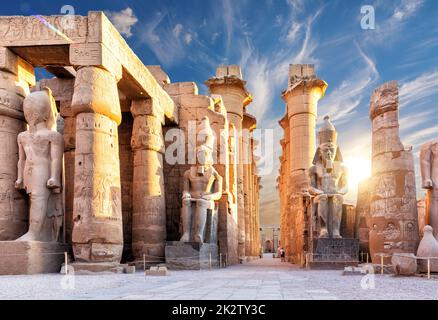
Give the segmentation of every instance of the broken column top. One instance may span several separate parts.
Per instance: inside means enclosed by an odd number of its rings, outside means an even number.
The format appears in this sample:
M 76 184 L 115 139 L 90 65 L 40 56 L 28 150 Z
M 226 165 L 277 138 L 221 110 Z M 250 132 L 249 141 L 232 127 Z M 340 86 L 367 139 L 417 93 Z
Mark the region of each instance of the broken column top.
M 376 89 L 375 89 L 371 97 L 370 106 L 370 111 L 369 115 L 371 120 L 372 120 L 378 116 L 390 111 L 398 111 L 398 101 L 399 103 L 398 94 L 398 85 L 397 81 L 392 81 L 385 83 Z
M 217 78 L 228 77 L 236 77 L 240 79 L 244 79 L 242 77 L 241 69 L 239 65 L 231 65 L 227 66 L 219 66 L 216 70 L 216 76 Z
M 283 96 L 290 92 L 299 86 L 300 84 L 313 86 L 320 87 L 322 91 L 322 96 L 323 96 L 328 85 L 325 81 L 319 79 L 315 73 L 315 69 L 314 64 L 289 64 L 288 84 L 288 88 L 283 91 Z

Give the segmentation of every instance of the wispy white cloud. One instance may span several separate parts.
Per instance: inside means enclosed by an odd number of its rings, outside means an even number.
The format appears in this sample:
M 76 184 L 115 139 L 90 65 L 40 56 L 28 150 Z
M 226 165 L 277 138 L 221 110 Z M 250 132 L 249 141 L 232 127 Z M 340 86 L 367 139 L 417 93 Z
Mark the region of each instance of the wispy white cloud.
M 379 74 L 373 60 L 367 55 L 364 52 L 358 44 L 356 44 L 357 51 L 363 62 L 363 66 L 358 69 L 353 70 L 349 78 L 344 81 L 322 100 L 320 104 L 319 122 L 321 122 L 323 117 L 328 114 L 336 124 L 340 124 L 345 122 L 355 115 L 356 108 L 360 105 L 364 98 L 368 99 L 370 98 L 364 94 L 369 92 L 371 85 L 375 84 L 379 78 Z
M 402 29 L 403 26 L 410 17 L 414 16 L 417 11 L 423 6 L 424 0 L 400 0 L 396 2 L 395 6 L 393 6 L 388 18 L 382 22 L 376 19 L 376 29 L 371 31 L 367 32 L 367 41 L 381 43 L 392 39 L 396 39 Z
M 173 29 L 173 34 L 175 38 L 179 38 L 180 35 L 183 29 L 183 25 L 181 24 L 177 24 Z
M 105 11 L 105 13 L 114 25 L 119 32 L 129 38 L 130 37 L 132 36 L 131 28 L 134 25 L 138 22 L 138 19 L 134 14 L 133 10 L 129 7 L 127 7 L 127 8 L 120 11 Z
M 411 81 L 405 83 L 401 85 L 399 93 L 400 97 L 400 107 L 414 106 L 413 104 L 433 95 L 438 95 L 438 90 L 437 92 L 438 84 L 438 69 L 430 72 L 423 74 Z

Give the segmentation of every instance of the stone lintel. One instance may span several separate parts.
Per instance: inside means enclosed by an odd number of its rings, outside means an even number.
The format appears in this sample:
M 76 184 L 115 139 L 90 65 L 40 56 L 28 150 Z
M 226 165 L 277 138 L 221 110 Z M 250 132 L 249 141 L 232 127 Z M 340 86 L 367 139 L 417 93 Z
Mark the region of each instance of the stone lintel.
M 76 67 L 83 66 L 93 66 L 102 68 L 110 72 L 118 81 L 122 78 L 122 66 L 117 60 L 111 52 L 104 44 L 100 43 L 81 43 L 77 44 L 70 44 L 70 63 Z
M 23 59 L 14 54 L 12 51 L 5 47 L 0 47 L 0 70 L 6 71 L 16 75 L 19 80 L 25 82 L 31 86 L 34 86 L 36 81 L 33 66 L 31 65 Z
M 162 107 L 166 116 L 171 122 L 178 123 L 178 112 L 173 101 L 160 85 L 155 78 L 147 68 L 129 47 L 126 42 L 102 11 L 90 11 L 87 16 L 73 16 L 71 20 L 67 20 L 65 15 L 41 16 L 0 16 L 0 30 L 5 30 L 0 40 L 0 46 L 19 48 L 29 53 L 52 46 L 57 47 L 70 53 L 70 63 L 79 66 L 99 66 L 111 72 L 118 80 L 123 75 L 126 85 L 131 89 L 129 98 L 141 98 L 148 96 L 157 100 Z M 59 59 L 50 54 L 50 61 L 44 60 L 47 65 L 59 65 Z M 39 56 L 47 54 L 47 49 L 39 52 Z M 71 28 L 70 21 L 74 23 L 75 28 Z M 26 81 L 33 86 L 33 81 Z

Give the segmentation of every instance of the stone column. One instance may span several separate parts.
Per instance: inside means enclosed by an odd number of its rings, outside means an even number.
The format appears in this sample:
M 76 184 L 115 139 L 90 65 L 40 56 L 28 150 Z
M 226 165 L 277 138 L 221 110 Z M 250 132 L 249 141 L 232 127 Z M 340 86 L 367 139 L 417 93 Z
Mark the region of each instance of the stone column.
M 370 253 L 373 263 L 380 263 L 380 254 L 391 254 L 399 252 L 416 254 L 419 238 L 414 161 L 412 152 L 404 147 L 400 139 L 399 132 L 398 85 L 395 80 L 382 85 L 373 92 L 370 104 L 370 118 L 372 122 L 372 174 L 370 191 L 369 244 Z M 384 264 L 390 264 L 391 257 L 384 257 Z
M 162 125 L 164 125 L 164 114 L 159 110 L 159 106 L 150 99 L 132 101 L 131 111 L 134 118 L 131 146 L 134 153 L 133 194 L 132 235 L 132 247 L 134 258 L 139 261 L 143 261 L 143 254 L 146 254 L 146 261 L 153 263 L 163 262 L 165 254 L 166 230 L 166 213 L 164 189 L 163 161 L 164 147 L 164 141 L 162 131 Z
M 71 109 L 76 118 L 76 148 L 75 152 L 73 221 L 74 221 L 72 240 L 75 260 L 79 262 L 107 262 L 120 263 L 123 247 L 123 231 L 122 223 L 118 133 L 117 127 L 121 122 L 121 112 L 116 79 L 110 72 L 98 67 L 81 67 L 77 72 Z
M 235 127 L 237 135 L 236 148 L 238 152 L 237 176 L 238 218 L 238 255 L 242 260 L 245 256 L 245 222 L 244 199 L 244 169 L 242 155 L 243 155 L 242 136 L 242 126 L 244 107 L 252 101 L 251 95 L 247 92 L 245 87 L 246 83 L 242 78 L 241 71 L 239 66 L 223 66 L 216 69 L 216 76 L 208 80 L 206 84 L 209 88 L 211 94 L 216 94 L 221 95 L 227 112 L 228 121 Z
M 253 191 L 252 174 L 253 176 L 252 163 L 253 158 L 252 155 L 252 130 L 255 128 L 256 122 L 255 118 L 246 112 L 243 115 L 242 130 L 243 128 L 242 145 L 243 153 L 242 157 L 244 169 L 244 182 L 243 186 L 244 190 L 244 201 L 245 223 L 245 256 L 252 256 L 253 232 L 253 227 L 252 225 L 254 212 L 253 209 L 253 197 L 252 195 Z
M 29 92 L 29 84 L 34 85 L 35 81 L 32 67 L 23 60 L 12 53 L 9 49 L 0 46 L 0 139 L 1 143 L 0 154 L 0 241 L 13 240 L 17 239 L 27 231 L 28 227 L 28 207 L 25 194 L 18 191 L 15 187 L 15 183 L 17 176 L 18 150 L 17 138 L 18 134 L 26 129 L 26 125 L 22 107 L 23 100 Z M 27 78 L 22 73 L 27 72 Z
M 290 65 L 288 89 L 283 93 L 283 98 L 287 105 L 287 115 L 289 123 L 290 141 L 290 151 L 288 156 L 290 157 L 289 168 L 289 172 L 292 185 L 290 186 L 292 191 L 301 191 L 302 186 L 306 187 L 308 185 L 307 170 L 312 165 L 312 161 L 316 150 L 316 130 L 317 104 L 319 100 L 324 95 L 327 85 L 323 80 L 317 78 L 314 72 L 314 66 L 305 64 Z

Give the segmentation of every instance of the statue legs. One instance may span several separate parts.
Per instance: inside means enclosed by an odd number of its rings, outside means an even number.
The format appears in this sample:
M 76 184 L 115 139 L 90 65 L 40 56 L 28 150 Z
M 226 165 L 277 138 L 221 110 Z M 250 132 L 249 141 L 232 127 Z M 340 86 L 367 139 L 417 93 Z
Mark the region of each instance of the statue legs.
M 190 199 L 184 199 L 182 202 L 181 217 L 182 221 L 183 235 L 180 240 L 182 242 L 189 242 L 190 240 L 191 223 L 192 219 L 191 212 L 191 208 L 192 200 Z
M 320 232 L 319 237 L 322 238 L 327 238 L 329 234 L 328 233 L 328 228 L 327 224 L 328 220 L 328 199 L 327 195 L 320 195 L 315 198 L 314 202 L 317 203 L 318 207 L 318 215 L 320 228 Z
M 342 216 L 342 214 L 343 196 L 338 194 L 333 196 L 333 206 L 332 213 L 333 211 L 332 222 L 332 228 L 333 238 L 342 238 L 340 234 L 340 227 Z
M 203 243 L 204 237 L 204 231 L 206 223 L 207 214 L 207 210 L 211 202 L 206 200 L 200 199 L 199 198 L 196 202 L 195 218 L 194 235 L 194 241 L 196 242 Z
M 29 229 L 27 233 L 16 240 L 19 241 L 45 241 L 49 239 L 41 239 L 41 236 L 44 236 L 45 232 L 43 232 L 44 223 L 48 212 L 48 200 L 50 195 L 50 191 L 48 188 L 45 192 L 29 194 L 30 198 Z
M 318 215 L 320 226 L 320 231 L 319 238 L 325 238 L 329 237 L 328 226 L 328 216 L 330 208 L 328 204 L 332 205 L 332 218 L 332 234 L 333 238 L 342 238 L 340 234 L 340 225 L 342 217 L 343 196 L 338 194 L 332 197 L 332 201 L 329 202 L 329 197 L 326 195 L 320 195 L 316 197 L 314 201 L 318 206 Z
M 194 228 L 193 233 L 194 237 L 193 241 L 202 243 L 204 239 L 204 231 L 206 223 L 207 215 L 207 210 L 210 205 L 210 201 L 205 200 L 201 199 L 184 199 L 182 203 L 181 215 L 183 231 L 183 235 L 180 240 L 182 242 L 187 242 L 191 241 L 191 231 L 192 219 L 195 219 L 194 224 Z M 194 212 L 192 212 L 192 203 L 196 203 L 195 204 Z

